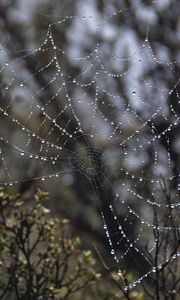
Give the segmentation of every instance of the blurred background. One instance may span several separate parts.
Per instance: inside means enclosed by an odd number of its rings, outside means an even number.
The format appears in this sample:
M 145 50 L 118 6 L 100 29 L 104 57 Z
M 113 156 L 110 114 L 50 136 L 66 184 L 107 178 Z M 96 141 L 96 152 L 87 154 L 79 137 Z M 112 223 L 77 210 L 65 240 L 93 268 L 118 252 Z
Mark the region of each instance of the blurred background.
M 84 1 L 80 0 L 50 0 L 1 0 L 0 5 L 0 148 L 0 183 L 27 196 L 38 187 L 50 192 L 50 200 L 48 204 L 56 215 L 70 218 L 78 231 L 91 246 L 94 239 L 100 245 L 113 268 L 130 266 L 140 277 L 152 268 L 144 252 L 144 245 L 149 244 L 149 250 L 153 245 L 153 214 L 154 202 L 158 210 L 159 223 L 165 224 L 162 216 L 167 206 L 162 189 L 164 185 L 171 190 L 170 204 L 175 208 L 178 200 L 179 186 L 180 147 L 179 120 L 180 86 L 179 80 L 180 68 L 180 4 L 178 0 L 160 0 L 154 1 L 126 0 L 122 1 L 88 0 Z M 178 223 L 178 211 L 175 210 L 175 219 Z

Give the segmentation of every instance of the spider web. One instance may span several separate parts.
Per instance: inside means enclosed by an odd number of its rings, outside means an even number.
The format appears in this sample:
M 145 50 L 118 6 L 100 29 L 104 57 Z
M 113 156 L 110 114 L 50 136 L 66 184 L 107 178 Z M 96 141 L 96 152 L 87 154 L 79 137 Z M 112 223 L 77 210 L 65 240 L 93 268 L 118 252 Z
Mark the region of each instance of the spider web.
M 170 90 L 164 86 L 156 86 L 152 79 L 143 76 L 142 67 L 153 64 L 153 66 L 160 65 L 174 73 L 173 67 L 177 62 L 165 63 L 159 60 L 153 52 L 148 36 L 148 31 L 144 42 L 136 49 L 132 49 L 127 56 L 119 56 L 104 46 L 98 35 L 107 23 L 125 11 L 115 13 L 99 24 L 93 16 L 76 17 L 69 16 L 49 24 L 45 39 L 38 47 L 27 52 L 10 53 L 1 43 L 1 92 L 3 101 L 0 107 L 1 118 L 7 127 L 1 129 L 0 146 L 1 163 L 0 184 L 6 186 L 13 186 L 28 181 L 44 181 L 55 177 L 60 178 L 68 172 L 73 174 L 80 173 L 91 183 L 92 189 L 96 194 L 102 218 L 104 230 L 108 241 L 111 254 L 119 271 L 126 265 L 126 261 L 133 260 L 140 261 L 139 274 L 125 289 L 134 287 L 149 275 L 156 271 L 146 252 L 153 253 L 157 242 L 151 236 L 154 229 L 162 232 L 179 230 L 179 227 L 155 225 L 152 220 L 153 208 L 158 209 L 158 216 L 161 221 L 162 212 L 167 208 L 174 210 L 175 224 L 178 220 L 179 206 L 178 198 L 179 192 L 178 174 L 174 172 L 174 163 L 171 157 L 170 144 L 171 133 L 179 124 L 179 117 L 172 105 L 169 105 L 169 97 L 174 92 L 178 103 L 179 95 L 176 89 L 180 81 L 179 76 Z M 85 56 L 79 56 L 59 47 L 57 41 L 57 29 L 69 22 L 80 22 L 83 27 L 92 25 L 96 27 L 97 35 L 94 49 Z M 169 203 L 164 202 L 162 196 L 162 181 L 169 187 L 174 186 L 173 202 Z M 41 56 L 40 65 L 36 66 L 36 71 L 31 74 L 25 71 L 23 64 L 25 58 L 32 62 L 36 58 Z M 68 59 L 75 68 L 81 69 L 73 76 L 65 70 Z M 159 264 L 158 271 L 169 261 L 176 260 L 180 253 L 177 252 Z M 166 125 L 164 129 L 158 130 L 158 120 L 163 120 Z M 47 79 L 39 87 L 36 81 L 40 76 Z M 145 244 L 149 235 L 149 248 L 145 251 L 141 245 Z M 130 87 L 126 93 L 122 85 Z M 136 63 L 136 70 L 132 70 L 131 65 Z M 112 195 L 108 195 L 108 190 L 112 190 Z M 166 146 L 162 147 L 162 139 Z M 119 91 L 118 84 L 123 91 Z M 109 68 L 108 60 L 112 66 Z

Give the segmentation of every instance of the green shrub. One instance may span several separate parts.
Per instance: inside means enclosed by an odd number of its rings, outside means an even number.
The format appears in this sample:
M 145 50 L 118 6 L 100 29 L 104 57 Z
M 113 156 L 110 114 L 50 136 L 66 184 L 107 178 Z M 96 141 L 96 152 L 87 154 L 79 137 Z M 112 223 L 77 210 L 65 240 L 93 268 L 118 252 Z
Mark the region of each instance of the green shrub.
M 48 194 L 39 190 L 35 194 L 33 203 L 29 207 L 23 203 L 20 195 L 10 195 L 2 189 L 0 191 L 0 299 L 34 300 L 47 299 L 70 299 L 72 294 L 72 299 L 76 299 L 75 294 L 84 288 L 88 288 L 89 285 L 96 282 L 100 276 L 94 269 L 95 260 L 90 250 L 85 251 L 81 248 L 80 239 L 77 237 L 73 237 L 70 222 L 66 219 L 59 219 L 51 217 L 50 210 L 43 205 L 43 199 L 47 198 Z

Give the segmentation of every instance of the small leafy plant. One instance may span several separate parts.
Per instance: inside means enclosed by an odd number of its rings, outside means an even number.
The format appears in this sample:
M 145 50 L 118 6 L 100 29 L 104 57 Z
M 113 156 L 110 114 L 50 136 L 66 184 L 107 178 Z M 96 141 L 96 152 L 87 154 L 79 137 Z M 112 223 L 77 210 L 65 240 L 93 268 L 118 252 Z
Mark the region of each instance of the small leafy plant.
M 95 260 L 90 250 L 86 251 L 81 248 L 79 237 L 73 237 L 70 221 L 66 219 L 59 219 L 51 217 L 50 210 L 43 205 L 43 200 L 48 197 L 48 193 L 38 190 L 34 197 L 33 204 L 25 205 L 20 195 L 10 195 L 0 188 L 0 299 L 32 300 L 59 299 L 75 299 L 75 293 L 97 281 L 100 276 L 94 269 Z

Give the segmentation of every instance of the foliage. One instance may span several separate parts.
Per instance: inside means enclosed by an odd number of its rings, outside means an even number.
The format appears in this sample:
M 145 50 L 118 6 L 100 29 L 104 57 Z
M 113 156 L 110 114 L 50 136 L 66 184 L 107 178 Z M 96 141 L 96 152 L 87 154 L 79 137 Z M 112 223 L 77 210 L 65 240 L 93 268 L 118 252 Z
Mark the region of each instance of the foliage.
M 0 299 L 18 299 L 16 300 L 29 299 L 37 300 L 44 299 L 68 299 L 78 291 L 97 281 L 100 275 L 94 270 L 95 260 L 90 250 L 85 251 L 81 247 L 79 237 L 73 237 L 69 220 L 52 218 L 48 209 L 42 204 L 42 200 L 49 195 L 39 189 L 35 195 L 34 204 L 30 206 L 24 206 L 20 195 L 10 195 L 1 189 L 0 194 Z
M 69 220 L 52 217 L 50 209 L 44 206 L 43 201 L 48 197 L 48 193 L 44 192 L 39 189 L 29 203 L 25 205 L 23 196 L 18 194 L 9 194 L 4 189 L 0 189 L 0 299 L 32 300 L 57 299 L 57 300 L 64 299 L 89 299 L 112 299 L 126 299 L 126 292 L 123 296 L 123 289 L 121 288 L 122 280 L 116 272 L 101 274 L 97 271 L 98 267 L 94 256 L 90 250 L 85 250 L 82 248 L 80 238 L 73 236 L 72 227 Z M 132 292 L 128 292 L 128 299 L 134 299 L 138 300 L 142 299 L 142 294 L 133 289 Z
M 78 299 L 101 299 L 112 300 L 127 299 L 131 300 L 156 299 L 177 299 L 179 290 L 178 261 L 173 262 L 169 261 L 160 269 L 158 267 L 158 260 L 162 258 L 166 259 L 167 251 L 171 251 L 171 258 L 179 246 L 179 234 L 176 230 L 171 237 L 157 229 L 160 225 L 157 217 L 156 206 L 154 209 L 154 223 L 156 227 L 154 234 L 156 241 L 155 252 L 149 258 L 157 271 L 150 276 L 150 281 L 141 283 L 141 288 L 124 291 L 122 287 L 128 284 L 131 279 L 132 274 L 125 270 L 121 272 L 116 272 L 108 267 L 96 245 L 96 252 L 106 274 L 101 274 L 97 271 L 98 267 L 94 256 L 90 250 L 84 250 L 81 245 L 80 238 L 73 235 L 72 231 L 72 227 L 68 219 L 59 219 L 51 216 L 51 212 L 43 203 L 49 194 L 38 189 L 30 203 L 25 205 L 23 200 L 23 196 L 18 194 L 9 194 L 4 190 L 0 188 L 0 299 L 34 300 L 47 299 Z M 171 205 L 164 211 L 164 226 L 176 226 Z M 164 194 L 167 203 L 170 203 L 170 196 L 165 189 Z

